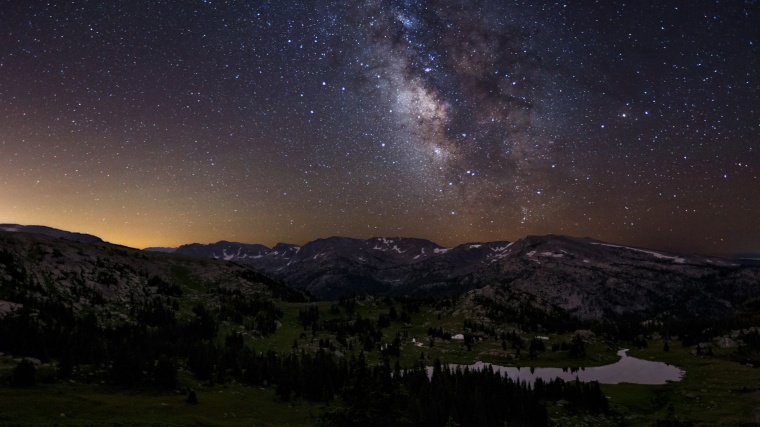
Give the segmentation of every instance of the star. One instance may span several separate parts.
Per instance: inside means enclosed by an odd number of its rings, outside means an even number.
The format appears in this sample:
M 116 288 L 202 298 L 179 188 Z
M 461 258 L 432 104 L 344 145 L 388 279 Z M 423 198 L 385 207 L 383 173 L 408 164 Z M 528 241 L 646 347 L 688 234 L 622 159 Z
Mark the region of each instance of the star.
M 758 149 L 758 9 L 749 5 L 699 1 L 685 9 L 662 3 L 643 4 L 549 3 L 487 0 L 367 0 L 313 4 L 233 1 L 172 4 L 139 0 L 131 3 L 75 4 L 32 2 L 0 11 L 8 38 L 0 57 L 0 222 L 46 225 L 95 234 L 113 242 L 140 247 L 216 241 L 232 237 L 254 243 L 305 242 L 319 237 L 393 235 L 427 238 L 447 246 L 469 241 L 514 240 L 529 234 L 572 234 L 637 246 L 711 253 L 760 252 Z

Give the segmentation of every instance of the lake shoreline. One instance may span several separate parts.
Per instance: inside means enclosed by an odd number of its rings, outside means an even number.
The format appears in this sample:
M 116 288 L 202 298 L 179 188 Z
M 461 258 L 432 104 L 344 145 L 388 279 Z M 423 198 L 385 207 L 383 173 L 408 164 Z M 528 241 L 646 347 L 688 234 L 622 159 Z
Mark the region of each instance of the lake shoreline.
M 621 357 L 617 362 L 606 365 L 590 367 L 566 367 L 562 368 L 546 367 L 529 367 L 503 366 L 491 363 L 479 362 L 470 365 L 456 364 L 450 364 L 444 365 L 453 370 L 460 369 L 480 370 L 490 366 L 494 371 L 517 381 L 528 381 L 533 383 L 539 378 L 546 382 L 558 378 L 568 381 L 578 380 L 586 382 L 597 381 L 602 384 L 617 384 L 624 383 L 654 385 L 660 385 L 684 379 L 685 371 L 677 367 L 660 362 L 644 360 L 633 357 L 627 355 L 628 349 L 620 349 L 616 354 Z M 432 375 L 433 367 L 427 367 L 428 374 Z

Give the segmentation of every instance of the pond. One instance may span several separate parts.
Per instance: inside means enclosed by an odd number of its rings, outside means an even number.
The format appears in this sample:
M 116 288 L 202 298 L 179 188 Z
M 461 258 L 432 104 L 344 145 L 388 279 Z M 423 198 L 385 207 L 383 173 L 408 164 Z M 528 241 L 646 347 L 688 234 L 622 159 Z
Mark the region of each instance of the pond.
M 558 378 L 568 381 L 578 379 L 585 382 L 596 381 L 603 384 L 614 384 L 625 383 L 658 385 L 673 381 L 680 381 L 685 371 L 674 366 L 659 362 L 645 360 L 627 356 L 627 349 L 622 349 L 616 354 L 622 358 L 614 364 L 595 367 L 577 368 L 530 368 L 506 367 L 491 364 L 493 370 L 507 376 L 511 379 L 533 383 L 538 378 L 548 381 Z M 466 368 L 479 370 L 490 364 L 479 362 L 472 365 L 460 365 L 452 364 L 448 365 L 450 369 L 462 369 Z M 428 372 L 431 376 L 433 367 L 428 367 Z

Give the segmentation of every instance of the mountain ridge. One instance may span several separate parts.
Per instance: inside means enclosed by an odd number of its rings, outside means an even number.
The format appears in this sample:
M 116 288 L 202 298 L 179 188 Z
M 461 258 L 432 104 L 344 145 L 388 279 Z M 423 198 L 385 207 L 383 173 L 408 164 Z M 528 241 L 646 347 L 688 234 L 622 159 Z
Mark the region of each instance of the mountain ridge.
M 116 392 L 114 400 L 122 408 L 125 396 L 149 395 L 144 412 L 152 411 L 162 388 L 171 405 L 183 405 L 178 389 L 195 396 L 194 384 L 202 384 L 201 405 L 216 405 L 211 392 L 235 393 L 269 389 L 267 401 L 281 401 L 283 410 L 292 412 L 291 396 L 325 405 L 326 378 L 344 378 L 338 398 L 356 390 L 352 385 L 366 380 L 365 368 L 354 370 L 351 366 L 377 366 L 380 378 L 398 378 L 389 367 L 392 359 L 400 369 L 459 357 L 467 363 L 484 360 L 520 366 L 587 366 L 613 362 L 617 347 L 634 348 L 649 345 L 654 351 L 639 353 L 689 363 L 683 368 L 700 372 L 709 361 L 712 374 L 675 391 L 684 396 L 720 383 L 726 408 L 742 395 L 752 409 L 749 393 L 735 393 L 752 377 L 752 366 L 757 366 L 757 335 L 760 271 L 719 259 L 614 245 L 590 239 L 551 235 L 527 237 L 514 242 L 469 243 L 446 249 L 422 240 L 382 239 L 324 239 L 307 247 L 279 244 L 261 255 L 224 241 L 216 248 L 231 261 L 181 254 L 152 253 L 103 242 L 88 244 L 41 234 L 0 231 L 0 350 L 5 354 L 3 378 L 18 386 L 22 363 L 45 374 L 35 405 L 42 407 L 62 386 L 49 387 L 48 380 L 92 388 L 96 394 Z M 357 289 L 378 294 L 321 303 L 231 258 L 266 261 L 299 286 L 320 285 L 325 293 Z M 66 411 L 67 420 L 92 422 L 81 413 Z M 376 295 L 427 295 L 436 299 L 390 298 Z M 18 406 L 31 408 L 25 393 Z M 65 394 L 78 402 L 83 399 L 74 391 Z M 18 395 L 15 387 L 6 391 L 5 397 Z M 20 361 L 11 373 L 11 357 Z M 568 393 L 578 397 L 577 383 Z M 492 381 L 493 375 L 486 372 L 483 381 Z M 110 423 L 113 413 L 101 411 Z M 377 407 L 388 409 L 387 398 Z M 418 378 L 430 378 L 421 369 Z M 350 379 L 355 370 L 361 380 Z M 580 416 L 590 419 L 584 408 Z
M 51 237 L 62 238 L 83 243 L 103 243 L 102 239 L 96 236 L 88 234 L 62 230 L 46 226 L 38 225 L 1 224 L 0 225 L 0 230 L 10 232 L 18 232 L 47 235 Z
M 729 260 L 716 257 L 647 249 L 609 243 L 586 237 L 581 238 L 551 234 L 542 236 L 531 235 L 513 242 L 476 242 L 445 248 L 423 239 L 377 238 L 366 239 L 338 238 L 319 239 L 301 246 L 287 246 L 287 251 L 275 250 L 258 252 L 255 257 L 236 257 L 242 248 L 230 243 L 192 246 L 194 255 L 203 254 L 210 258 L 220 258 L 250 266 L 320 298 L 333 299 L 363 293 L 396 296 L 453 296 L 486 286 L 495 286 L 513 293 L 530 294 L 547 304 L 562 308 L 581 317 L 599 318 L 638 311 L 667 310 L 675 303 L 698 312 L 704 307 L 718 306 L 706 311 L 718 312 L 721 306 L 728 309 L 757 294 L 760 271 Z M 187 252 L 184 246 L 175 253 Z
M 93 310 L 101 318 L 114 322 L 129 321 L 129 307 L 165 295 L 172 295 L 180 285 L 186 288 L 187 300 L 204 301 L 208 299 L 207 293 L 240 292 L 247 295 L 288 296 L 294 295 L 299 298 L 298 292 L 241 264 L 179 254 L 152 253 L 105 242 L 86 243 L 45 234 L 0 230 L 0 316 L 23 308 L 29 299 L 61 301 L 76 312 Z
M 262 273 L 293 288 L 327 300 L 359 295 L 430 297 L 456 297 L 481 289 L 492 289 L 495 296 L 528 299 L 546 307 L 558 307 L 578 317 L 598 319 L 630 313 L 671 313 L 675 315 L 717 316 L 734 309 L 747 300 L 760 296 L 760 269 L 715 257 L 653 250 L 608 243 L 593 239 L 556 235 L 526 236 L 516 241 L 476 242 L 445 248 L 425 239 L 376 237 L 364 240 L 344 237 L 317 239 L 302 246 L 280 243 L 271 248 L 261 245 L 222 241 L 207 245 L 197 244 L 183 245 L 170 254 L 155 254 L 105 243 L 92 243 L 94 250 L 115 253 L 126 251 L 136 254 L 121 263 L 133 270 L 143 263 L 137 254 L 144 253 L 161 260 L 165 256 L 227 261 L 249 270 Z M 90 255 L 84 259 L 63 243 L 68 240 L 49 237 L 42 243 L 32 245 L 25 256 L 35 258 L 55 255 L 56 261 L 50 265 L 49 277 L 72 277 L 73 271 L 63 274 L 57 265 L 92 264 L 97 256 Z M 90 287 L 99 287 L 107 294 L 114 291 L 113 278 L 105 277 L 101 284 L 95 276 L 84 282 Z M 36 241 L 35 234 L 28 234 L 26 240 Z M 17 229 L 11 235 L 21 236 Z M 135 279 L 129 289 L 140 281 Z M 149 269 L 143 265 L 138 271 Z

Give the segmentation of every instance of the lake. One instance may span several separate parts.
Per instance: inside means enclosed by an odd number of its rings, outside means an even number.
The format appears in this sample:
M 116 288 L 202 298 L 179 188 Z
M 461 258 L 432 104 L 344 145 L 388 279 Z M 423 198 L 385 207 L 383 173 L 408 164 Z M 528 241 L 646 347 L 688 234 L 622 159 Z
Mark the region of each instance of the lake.
M 616 354 L 622 358 L 614 364 L 595 367 L 577 368 L 547 368 L 543 367 L 529 368 L 508 367 L 491 364 L 493 370 L 507 376 L 512 379 L 533 383 L 538 378 L 548 381 L 558 378 L 568 381 L 578 379 L 585 382 L 596 381 L 603 384 L 614 384 L 625 383 L 658 385 L 673 381 L 680 381 L 685 371 L 674 366 L 659 362 L 645 360 L 627 356 L 627 349 L 622 349 Z M 472 370 L 480 370 L 489 364 L 477 361 L 474 365 L 460 365 L 452 364 L 448 365 L 450 369 L 462 369 L 466 367 Z M 428 374 L 432 375 L 432 367 L 428 367 Z

